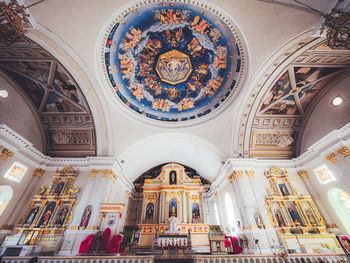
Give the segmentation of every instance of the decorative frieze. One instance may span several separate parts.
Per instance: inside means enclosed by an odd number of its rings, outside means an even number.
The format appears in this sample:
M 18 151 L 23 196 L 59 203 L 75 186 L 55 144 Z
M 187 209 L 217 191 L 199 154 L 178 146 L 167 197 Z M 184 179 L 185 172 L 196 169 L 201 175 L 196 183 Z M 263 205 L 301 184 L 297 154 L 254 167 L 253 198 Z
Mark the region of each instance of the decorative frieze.
M 3 148 L 2 153 L 1 151 L 0 159 L 5 161 L 9 158 L 13 156 L 14 156 L 14 152 L 13 152 L 6 148 Z
M 309 176 L 306 170 L 301 170 L 297 172 L 301 179 L 308 179 L 309 177 Z
M 339 148 L 335 151 L 339 154 L 340 154 L 345 158 L 349 157 L 350 156 L 350 152 L 347 146 L 343 146 Z
M 45 170 L 40 168 L 36 168 L 33 174 L 33 177 L 40 178 L 45 172 Z
M 332 152 L 325 156 L 325 159 L 331 162 L 332 164 L 336 164 L 338 161 L 336 157 L 335 153 Z

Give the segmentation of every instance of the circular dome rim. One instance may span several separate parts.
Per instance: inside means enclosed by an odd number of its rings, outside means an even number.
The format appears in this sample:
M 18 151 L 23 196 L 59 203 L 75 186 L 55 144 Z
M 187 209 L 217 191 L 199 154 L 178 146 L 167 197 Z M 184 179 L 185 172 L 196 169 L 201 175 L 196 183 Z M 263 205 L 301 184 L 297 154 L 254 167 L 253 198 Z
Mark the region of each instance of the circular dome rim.
M 144 1 L 140 0 L 136 0 L 126 4 L 112 14 L 100 32 L 96 47 L 97 53 L 95 64 L 97 69 L 99 80 L 106 91 L 108 99 L 112 101 L 112 103 L 117 110 L 121 110 L 125 116 L 134 120 L 164 128 L 171 127 L 186 127 L 204 123 L 205 122 L 211 120 L 219 114 L 227 110 L 231 104 L 239 96 L 248 77 L 249 69 L 248 65 L 250 60 L 250 54 L 246 39 L 240 27 L 228 13 L 210 2 L 197 0 L 188 1 L 184 0 L 148 0 Z M 235 85 L 223 102 L 219 104 L 219 106 L 203 116 L 185 120 L 173 121 L 167 121 L 151 118 L 137 112 L 124 103 L 117 94 L 114 89 L 109 77 L 107 66 L 105 62 L 105 52 L 107 39 L 116 23 L 119 23 L 123 21 L 123 17 L 134 10 L 150 4 L 156 4 L 158 3 L 168 3 L 189 4 L 199 8 L 201 8 L 217 16 L 223 21 L 232 34 L 238 47 L 241 60 L 240 65 L 240 70 L 237 77 Z

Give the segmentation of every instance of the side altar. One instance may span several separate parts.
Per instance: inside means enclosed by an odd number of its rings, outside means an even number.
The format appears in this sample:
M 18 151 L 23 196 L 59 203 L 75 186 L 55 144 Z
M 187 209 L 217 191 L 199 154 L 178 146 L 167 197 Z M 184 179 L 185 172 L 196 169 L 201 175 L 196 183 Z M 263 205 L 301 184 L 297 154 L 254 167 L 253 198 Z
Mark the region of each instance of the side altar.
M 204 190 L 200 176 L 191 177 L 187 175 L 183 166 L 175 163 L 171 163 L 162 167 L 160 174 L 153 179 L 145 179 L 142 189 L 142 194 L 143 198 L 142 202 L 141 223 L 137 225 L 141 232 L 140 247 L 152 247 L 157 232 L 160 237 L 164 238 L 164 242 L 174 242 L 178 246 L 187 246 L 191 241 L 192 247 L 201 246 L 209 246 L 208 236 L 209 226 L 204 222 L 203 209 L 203 202 L 202 195 Z M 184 238 L 176 239 L 167 239 L 166 235 L 180 235 Z M 185 237 L 190 233 L 190 242 Z M 170 222 L 175 219 L 176 225 Z
M 77 194 L 79 190 L 74 184 L 79 172 L 66 165 L 63 169 L 57 170 L 50 186 L 42 186 L 32 200 L 27 210 L 19 220 L 15 229 L 14 235 L 7 236 L 2 244 L 4 254 L 19 255 L 24 255 L 23 250 L 27 251 L 25 255 L 29 255 L 29 253 L 53 254 L 59 247 L 66 229 L 72 219 L 72 213 L 76 202 Z

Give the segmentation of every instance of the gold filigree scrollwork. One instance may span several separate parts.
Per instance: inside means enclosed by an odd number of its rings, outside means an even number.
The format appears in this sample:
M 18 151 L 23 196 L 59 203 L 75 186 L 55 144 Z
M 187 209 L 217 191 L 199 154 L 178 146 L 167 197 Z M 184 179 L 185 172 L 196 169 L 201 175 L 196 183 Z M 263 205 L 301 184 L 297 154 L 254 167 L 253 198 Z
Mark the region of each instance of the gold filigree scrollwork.
M 125 196 L 125 197 L 130 198 L 131 194 L 131 192 L 127 190 L 126 189 Z M 159 193 L 158 192 L 158 194 L 159 194 Z
M 306 170 L 301 170 L 297 172 L 301 179 L 308 179 L 309 177 L 309 176 Z
M 33 177 L 40 178 L 45 172 L 45 170 L 40 168 L 36 168 L 33 174 Z
M 9 158 L 13 156 L 14 156 L 14 152 L 13 152 L 6 148 L 3 148 L 2 152 L 0 156 L 0 159 L 5 161 Z
M 349 147 L 343 146 L 339 148 L 335 151 L 340 154 L 345 158 L 349 157 L 350 156 L 350 152 L 348 148 Z
M 90 177 L 95 178 L 96 178 L 97 175 L 99 171 L 98 169 L 90 169 Z
M 336 164 L 338 161 L 336 157 L 335 153 L 332 152 L 325 156 L 325 159 L 331 162 L 332 164 Z

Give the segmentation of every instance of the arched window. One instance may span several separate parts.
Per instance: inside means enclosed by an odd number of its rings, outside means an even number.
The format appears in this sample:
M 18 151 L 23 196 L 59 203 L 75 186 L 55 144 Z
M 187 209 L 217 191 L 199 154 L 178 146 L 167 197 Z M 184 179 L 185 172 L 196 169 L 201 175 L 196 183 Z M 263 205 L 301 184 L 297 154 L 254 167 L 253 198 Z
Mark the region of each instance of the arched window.
M 231 198 L 230 197 L 229 193 L 226 193 L 225 196 L 225 201 L 227 217 L 227 223 L 230 228 L 231 234 L 235 236 L 237 236 L 237 227 L 236 218 L 234 212 L 234 210 Z
M 0 186 L 0 216 L 2 215 L 4 211 L 11 199 L 13 194 L 13 191 L 11 187 L 7 185 L 4 185 Z
M 350 195 L 346 192 L 343 190 L 339 188 L 330 188 L 328 192 L 328 198 L 339 220 L 342 224 L 348 233 L 350 234 Z
M 349 214 L 350 216 L 350 198 L 349 194 L 341 190 L 338 194 L 338 197 L 340 201 Z
M 214 205 L 214 210 L 217 222 L 217 224 L 221 225 L 219 224 L 221 224 L 219 219 L 218 208 L 215 202 Z

